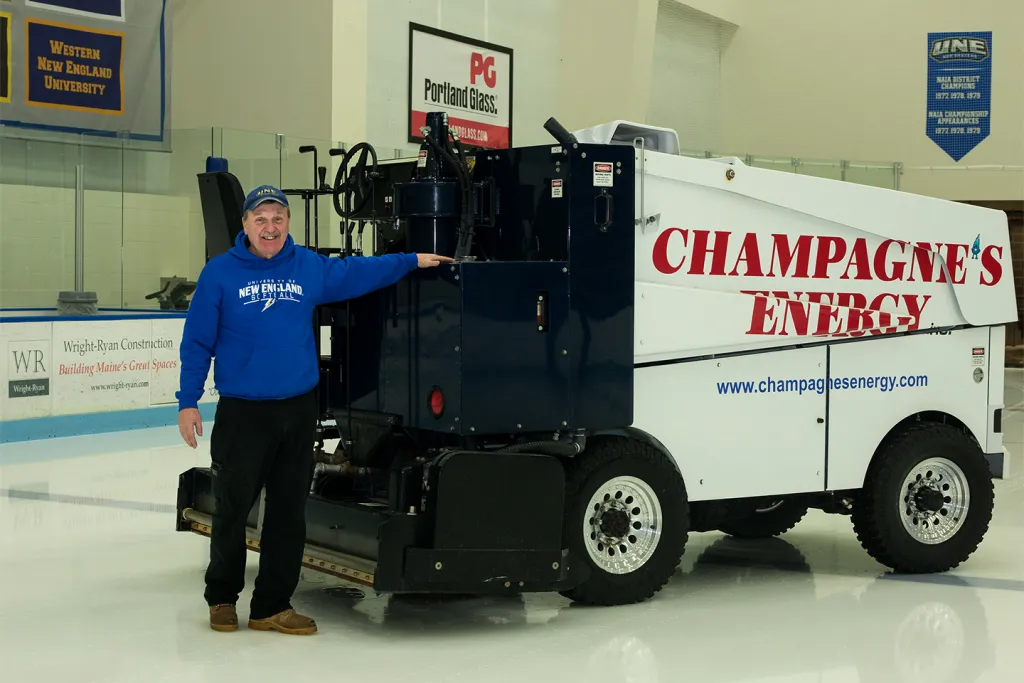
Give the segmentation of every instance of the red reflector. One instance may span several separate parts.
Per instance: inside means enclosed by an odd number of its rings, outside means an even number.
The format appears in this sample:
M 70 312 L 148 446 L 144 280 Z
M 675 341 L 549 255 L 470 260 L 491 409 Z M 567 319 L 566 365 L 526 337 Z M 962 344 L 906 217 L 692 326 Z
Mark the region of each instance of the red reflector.
M 435 417 L 439 417 L 443 413 L 444 407 L 444 398 L 442 392 L 437 388 L 432 390 L 430 397 L 430 408 L 432 413 Z

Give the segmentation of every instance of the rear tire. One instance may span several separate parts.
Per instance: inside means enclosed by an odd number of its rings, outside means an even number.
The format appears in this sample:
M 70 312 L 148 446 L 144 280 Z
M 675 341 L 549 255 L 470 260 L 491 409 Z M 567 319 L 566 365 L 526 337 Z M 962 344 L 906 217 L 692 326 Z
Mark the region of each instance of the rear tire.
M 595 439 L 582 456 L 571 464 L 567 477 L 566 506 L 564 537 L 574 560 L 586 564 L 590 577 L 570 590 L 561 591 L 561 595 L 579 603 L 607 606 L 641 602 L 654 596 L 674 574 L 682 557 L 689 530 L 689 511 L 685 486 L 679 471 L 663 453 L 645 443 L 618 437 Z
M 981 449 L 968 435 L 950 425 L 920 422 L 883 444 L 868 471 L 863 489 L 854 502 L 852 517 L 855 532 L 862 546 L 875 560 L 899 573 L 939 573 L 953 569 L 966 560 L 978 547 L 987 531 L 993 512 L 994 490 L 990 471 Z
M 739 539 L 764 539 L 778 536 L 794 528 L 806 515 L 808 511 L 808 506 L 788 498 L 783 498 L 769 505 L 754 509 L 750 514 L 742 518 L 728 521 L 718 527 L 719 531 Z

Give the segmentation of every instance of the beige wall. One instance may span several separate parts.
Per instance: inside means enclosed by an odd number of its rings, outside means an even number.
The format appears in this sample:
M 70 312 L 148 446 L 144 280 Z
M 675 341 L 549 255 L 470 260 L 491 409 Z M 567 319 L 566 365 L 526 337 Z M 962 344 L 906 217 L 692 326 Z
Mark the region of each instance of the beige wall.
M 410 147 L 406 132 L 408 51 L 408 25 L 410 21 L 509 46 L 514 50 L 513 145 L 547 144 L 551 139 L 542 126 L 553 115 L 570 130 L 618 119 L 646 120 L 650 90 L 658 0 L 401 0 L 346 0 L 335 5 L 335 63 L 347 86 L 335 96 L 335 133 L 348 141 L 366 139 L 383 150 Z M 358 93 L 366 93 L 363 111 L 357 110 Z M 357 67 L 354 74 L 345 73 L 346 63 Z
M 334 0 L 333 15 L 331 90 L 332 88 L 332 139 L 353 144 L 366 139 L 367 45 L 367 3 L 373 0 Z
M 559 82 L 557 106 L 552 113 L 570 130 L 586 127 L 618 119 L 645 122 L 650 94 L 653 50 L 658 4 L 657 0 L 560 0 L 558 4 L 560 25 L 559 48 Z
M 570 48 L 580 49 L 583 45 L 581 37 L 566 37 L 563 33 L 574 29 L 563 22 L 560 16 L 569 9 L 585 17 L 576 23 L 576 33 L 589 26 L 586 9 L 591 3 L 579 0 L 365 0 L 367 5 L 366 60 L 365 138 L 383 154 L 414 153 L 418 145 L 408 143 L 408 23 L 413 22 L 509 47 L 513 50 L 513 145 L 519 146 L 545 143 L 551 139 L 542 127 L 548 116 L 559 116 L 561 102 L 587 95 L 580 87 L 571 87 L 568 92 L 561 91 L 562 60 Z M 621 5 L 625 8 L 612 18 L 627 17 L 632 13 L 637 0 L 597 0 L 596 5 Z M 622 40 L 611 49 L 598 50 L 592 64 L 599 66 L 611 61 L 622 49 Z M 348 9 L 364 0 L 345 0 L 346 14 L 355 13 Z M 591 45 L 585 48 L 592 53 L 596 50 Z
M 735 24 L 696 8 L 709 3 L 701 2 L 680 2 L 676 0 L 659 0 L 651 66 L 651 83 L 646 123 L 675 130 L 683 153 L 700 155 L 706 152 L 722 154 L 720 131 L 721 115 L 721 56 L 723 47 L 736 29 Z
M 404 139 L 407 21 L 413 20 L 512 46 L 516 49 L 515 145 L 540 144 L 550 139 L 541 126 L 549 115 L 573 130 L 615 119 L 648 121 L 657 88 L 675 88 L 702 107 L 696 113 L 717 122 L 710 142 L 721 152 L 810 159 L 903 162 L 902 189 L 956 199 L 1024 199 L 1024 173 L 1018 170 L 984 170 L 980 166 L 1024 166 L 1024 42 L 1014 39 L 1024 25 L 1024 2 L 988 0 L 967 7 L 954 0 L 843 3 L 812 0 L 679 0 L 697 25 L 678 31 L 679 39 L 720 55 L 720 79 L 714 80 L 714 64 L 705 64 L 698 79 L 684 69 L 654 83 L 655 53 L 659 0 L 289 0 L 287 12 L 270 0 L 168 0 L 172 31 L 172 126 L 177 130 L 173 155 L 128 152 L 117 163 L 93 162 L 110 155 L 88 152 L 86 287 L 103 292 L 103 305 L 140 305 L 142 295 L 159 287 L 159 276 L 197 275 L 203 264 L 203 236 L 194 179 L 210 149 L 208 138 L 181 129 L 227 128 L 220 147 L 247 188 L 283 172 L 285 185 L 309 184 L 308 157 L 297 156 L 298 137 L 319 143 L 369 141 L 383 149 L 408 146 Z M 51 305 L 57 290 L 73 285 L 73 166 L 57 143 L 22 145 L 22 161 L 16 163 L 7 144 L 0 190 L 0 305 Z M 994 29 L 993 135 L 957 165 L 925 136 L 926 84 L 926 33 L 931 30 L 983 30 Z M 337 222 L 328 202 L 321 203 L 322 243 L 336 244 Z M 62 249 L 40 251 L 36 238 L 61 239 Z M 661 107 L 685 120 L 695 120 L 691 109 Z M 273 132 L 286 135 L 284 151 L 274 148 Z
M 720 20 L 737 26 L 742 24 L 744 19 L 744 10 L 747 0 L 675 0 L 680 4 L 701 12 Z
M 809 158 L 899 161 L 906 166 L 900 189 L 954 199 L 1019 199 L 1024 197 L 1024 174 L 1019 170 L 982 170 L 981 166 L 1024 166 L 1024 11 L 1024 1 L 989 0 L 966 3 L 959 0 L 864 0 L 855 3 L 812 0 L 741 0 L 735 16 L 740 26 L 722 52 L 722 145 L 751 153 Z M 992 135 L 957 164 L 926 136 L 927 32 L 993 30 Z M 960 170 L 941 170 L 933 167 L 956 167 Z
M 332 85 L 333 0 L 206 0 L 169 0 L 169 15 L 172 20 L 172 127 L 177 128 L 219 127 L 329 139 L 332 129 Z

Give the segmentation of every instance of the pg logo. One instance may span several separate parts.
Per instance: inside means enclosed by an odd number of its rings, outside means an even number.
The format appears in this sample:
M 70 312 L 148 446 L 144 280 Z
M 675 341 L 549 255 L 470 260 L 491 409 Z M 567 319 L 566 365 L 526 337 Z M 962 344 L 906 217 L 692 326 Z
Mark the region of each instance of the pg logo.
M 485 56 L 478 52 L 472 52 L 470 62 L 470 78 L 471 84 L 477 84 L 477 77 L 481 77 L 488 88 L 494 88 L 496 84 L 495 58 L 491 55 Z

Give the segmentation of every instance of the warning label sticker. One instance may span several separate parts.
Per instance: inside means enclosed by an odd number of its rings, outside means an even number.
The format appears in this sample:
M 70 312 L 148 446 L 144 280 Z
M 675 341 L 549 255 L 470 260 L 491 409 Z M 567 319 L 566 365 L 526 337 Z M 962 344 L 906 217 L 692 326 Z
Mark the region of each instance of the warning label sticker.
M 614 171 L 612 163 L 600 162 L 594 162 L 593 167 L 593 184 L 597 187 L 613 187 L 613 175 Z
M 427 161 L 427 150 L 420 150 L 417 164 L 418 168 L 425 168 Z
M 551 194 L 552 198 L 561 198 L 563 195 L 563 179 L 553 179 L 551 186 Z
M 985 362 L 985 349 L 982 347 L 977 347 L 972 349 L 972 367 L 980 367 L 984 366 Z

